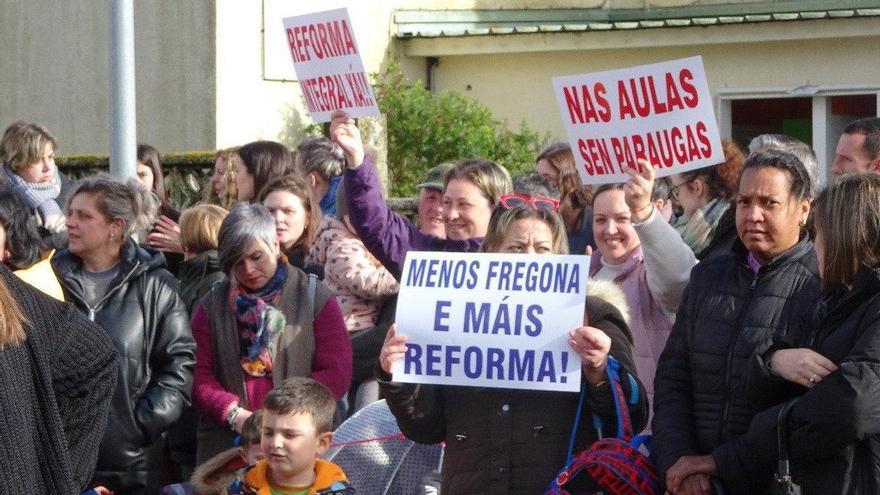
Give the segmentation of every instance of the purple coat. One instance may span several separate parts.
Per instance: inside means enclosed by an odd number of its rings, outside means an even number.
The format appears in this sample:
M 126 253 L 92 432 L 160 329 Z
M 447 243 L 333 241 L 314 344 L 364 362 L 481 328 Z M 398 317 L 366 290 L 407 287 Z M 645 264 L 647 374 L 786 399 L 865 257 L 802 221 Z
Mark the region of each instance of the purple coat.
M 355 169 L 346 169 L 344 183 L 350 223 L 369 251 L 399 280 L 406 255 L 409 250 L 424 251 L 472 252 L 479 250 L 482 238 L 474 238 L 466 240 L 451 240 L 439 238 L 422 233 L 412 222 L 394 212 L 387 204 L 382 194 L 378 175 L 368 155 L 362 165 Z

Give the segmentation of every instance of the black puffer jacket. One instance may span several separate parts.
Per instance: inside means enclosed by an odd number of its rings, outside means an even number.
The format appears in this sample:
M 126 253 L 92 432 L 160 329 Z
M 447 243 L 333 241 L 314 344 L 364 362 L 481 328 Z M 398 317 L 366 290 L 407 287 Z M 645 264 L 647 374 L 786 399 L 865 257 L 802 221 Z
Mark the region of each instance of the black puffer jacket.
M 802 395 L 791 411 L 787 430 L 794 476 L 807 494 L 832 494 L 863 495 L 880 493 L 880 268 L 863 268 L 856 275 L 851 290 L 826 294 L 815 322 L 801 335 L 781 339 L 777 347 L 810 347 L 836 364 L 838 369 L 825 377 L 811 390 L 796 385 L 796 395 Z M 756 471 L 774 469 L 777 458 L 777 406 L 758 414 L 754 419 L 744 442 L 730 446 L 730 451 L 740 462 Z M 761 373 L 756 376 L 764 386 L 764 391 L 774 393 L 779 404 L 788 399 L 789 383 Z
M 217 250 L 209 250 L 181 263 L 179 267 L 180 295 L 189 315 L 193 313 L 196 305 L 210 290 L 213 286 L 223 281 L 226 277 L 220 266 Z
M 195 345 L 191 335 L 186 311 L 176 291 L 176 281 L 164 268 L 161 253 L 153 255 L 129 240 L 122 248 L 119 273 L 106 296 L 92 308 L 85 303 L 79 276 L 82 269 L 81 259 L 66 250 L 60 251 L 52 258 L 52 265 L 64 288 L 66 300 L 72 302 L 107 332 L 120 354 L 116 392 L 112 400 L 108 424 L 100 449 L 94 482 L 104 485 L 117 493 L 136 494 L 144 493 L 155 494 L 159 489 L 159 439 L 168 426 L 178 418 L 190 399 Z
M 390 376 L 380 369 L 379 374 L 381 389 L 402 431 L 409 439 L 422 443 L 446 442 L 442 487 L 443 495 L 512 494 L 532 495 L 542 493 L 564 464 L 579 397 L 574 393 L 467 387 L 418 385 L 390 382 Z M 588 295 L 586 307 L 590 325 L 601 329 L 612 338 L 611 355 L 617 358 L 628 373 L 635 377 L 631 334 L 619 311 L 612 304 Z M 590 413 L 597 412 L 603 419 L 606 437 L 616 434 L 616 416 L 610 388 L 605 385 L 587 392 L 580 431 L 575 444 L 575 453 L 583 450 L 598 438 L 590 423 Z M 635 431 L 640 431 L 647 423 L 647 401 L 642 385 L 638 382 L 639 402 L 629 408 Z M 630 397 L 630 383 L 622 371 L 621 376 L 626 397 Z
M 655 379 L 655 398 L 653 428 L 655 461 L 662 480 L 666 472 L 681 456 L 713 454 L 726 487 L 734 493 L 755 493 L 754 486 L 765 486 L 769 479 L 744 478 L 726 479 L 723 474 L 737 472 L 734 462 L 724 451 L 714 452 L 720 445 L 745 433 L 754 415 L 762 409 L 744 393 L 750 360 L 755 352 L 761 353 L 770 347 L 774 336 L 799 331 L 804 314 L 808 314 L 816 304 L 820 290 L 816 257 L 810 242 L 803 238 L 798 244 L 771 260 L 755 274 L 747 263 L 747 252 L 738 240 L 731 255 L 707 260 L 695 266 L 676 318 L 672 333 L 660 358 Z

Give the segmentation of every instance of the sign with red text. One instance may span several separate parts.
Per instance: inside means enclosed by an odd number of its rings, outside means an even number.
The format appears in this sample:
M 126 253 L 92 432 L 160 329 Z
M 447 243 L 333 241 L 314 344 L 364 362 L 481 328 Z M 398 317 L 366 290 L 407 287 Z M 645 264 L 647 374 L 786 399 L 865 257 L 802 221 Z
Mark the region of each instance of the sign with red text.
M 379 110 L 360 55 L 347 9 L 339 9 L 285 18 L 283 24 L 290 52 L 309 113 L 315 122 L 328 122 L 333 110 L 343 110 L 353 117 L 379 116 Z
M 656 167 L 659 177 L 680 173 L 724 162 L 724 155 L 701 57 L 691 57 L 667 62 L 611 71 L 553 78 L 553 85 L 569 140 L 582 181 L 587 184 L 619 183 L 629 180 L 626 169 L 637 167 L 637 159 L 647 160 Z
M 392 365 L 393 380 L 397 382 L 575 392 L 580 391 L 581 363 L 579 356 L 568 346 L 569 332 L 583 324 L 589 257 L 581 255 L 552 255 L 528 256 L 523 254 L 422 252 L 409 251 L 403 268 L 395 322 L 398 335 L 407 335 L 406 354 Z

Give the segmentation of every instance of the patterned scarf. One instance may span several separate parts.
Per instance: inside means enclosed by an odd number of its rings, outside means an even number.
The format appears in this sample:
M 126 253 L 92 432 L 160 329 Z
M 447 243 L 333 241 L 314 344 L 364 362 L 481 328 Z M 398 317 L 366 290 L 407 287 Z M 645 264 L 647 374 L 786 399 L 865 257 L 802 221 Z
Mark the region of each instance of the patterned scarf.
M 340 175 L 332 177 L 330 180 L 327 191 L 320 201 L 319 206 L 323 215 L 326 216 L 330 216 L 336 218 L 337 214 L 336 207 L 336 192 L 344 176 Z
M 236 284 L 230 295 L 230 301 L 238 323 L 240 351 L 240 362 L 244 371 L 250 375 L 259 377 L 271 375 L 273 358 L 275 353 L 273 337 L 284 330 L 286 322 L 285 316 L 279 308 L 281 294 L 288 275 L 286 264 L 280 262 L 271 280 L 259 291 L 255 293 L 247 292 L 240 284 Z
M 32 183 L 28 182 L 4 165 L 2 165 L 3 176 L 6 184 L 12 188 L 21 198 L 23 198 L 30 208 L 38 210 L 43 218 L 46 218 L 53 215 L 59 215 L 63 213 L 56 200 L 59 195 L 61 190 L 59 173 L 56 169 L 53 181 L 49 183 Z
M 683 214 L 673 223 L 673 227 L 678 231 L 684 241 L 697 256 L 710 244 L 714 232 L 721 218 L 730 206 L 729 202 L 722 198 L 715 198 L 706 203 L 691 215 Z

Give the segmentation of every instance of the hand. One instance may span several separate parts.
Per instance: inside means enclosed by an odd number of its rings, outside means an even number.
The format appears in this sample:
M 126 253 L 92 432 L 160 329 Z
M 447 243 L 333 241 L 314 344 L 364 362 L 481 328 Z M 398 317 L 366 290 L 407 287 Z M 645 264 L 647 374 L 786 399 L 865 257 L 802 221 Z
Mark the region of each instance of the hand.
M 249 417 L 253 415 L 253 412 L 246 409 L 242 408 L 238 414 L 233 422 L 233 429 L 235 432 L 240 434 L 243 428 L 244 423 Z
M 697 473 L 690 476 L 686 477 L 682 483 L 679 492 L 674 492 L 674 495 L 712 495 L 713 492 L 709 475 L 701 473 Z
M 360 132 L 353 119 L 345 112 L 341 110 L 336 110 L 331 115 L 330 135 L 332 140 L 336 142 L 343 150 L 347 157 L 347 165 L 349 169 L 356 169 L 363 163 L 365 153 Z
M 571 331 L 569 335 L 569 345 L 580 357 L 584 374 L 590 384 L 595 385 L 604 380 L 607 360 L 611 345 L 611 338 L 598 328 L 587 326 L 581 326 Z
M 770 360 L 770 366 L 773 371 L 787 380 L 809 388 L 813 387 L 827 375 L 838 368 L 835 364 L 820 354 L 810 349 L 803 348 L 777 350 L 773 353 Z
M 646 219 L 652 211 L 649 207 L 653 205 L 651 198 L 656 173 L 652 165 L 645 160 L 639 159 L 638 162 L 640 169 L 627 168 L 626 171 L 630 176 L 630 180 L 624 185 L 625 200 L 632 214 L 632 220 L 637 222 Z
M 103 486 L 97 486 L 93 488 L 93 489 L 97 495 L 114 495 L 114 492 Z
M 708 477 L 717 473 L 717 468 L 714 459 L 711 455 L 705 455 L 703 456 L 682 456 L 676 462 L 667 472 L 666 481 L 667 488 L 674 494 L 684 493 L 688 494 L 695 493 L 710 493 L 710 487 Z M 687 484 L 686 479 L 694 475 L 706 475 L 705 483 L 706 491 L 693 491 L 693 488 L 703 488 L 702 479 L 698 478 L 688 483 Z
M 169 252 L 183 252 L 180 239 L 180 228 L 178 224 L 164 215 L 159 218 L 154 226 L 155 232 L 150 233 L 147 238 L 148 244 L 162 251 Z
M 585 248 L 585 252 L 584 254 L 588 256 L 592 256 L 593 252 L 593 250 L 592 246 L 588 245 Z
M 391 374 L 393 363 L 403 358 L 405 354 L 407 337 L 404 335 L 396 335 L 396 324 L 392 324 L 388 331 L 380 353 L 380 366 L 386 373 Z

